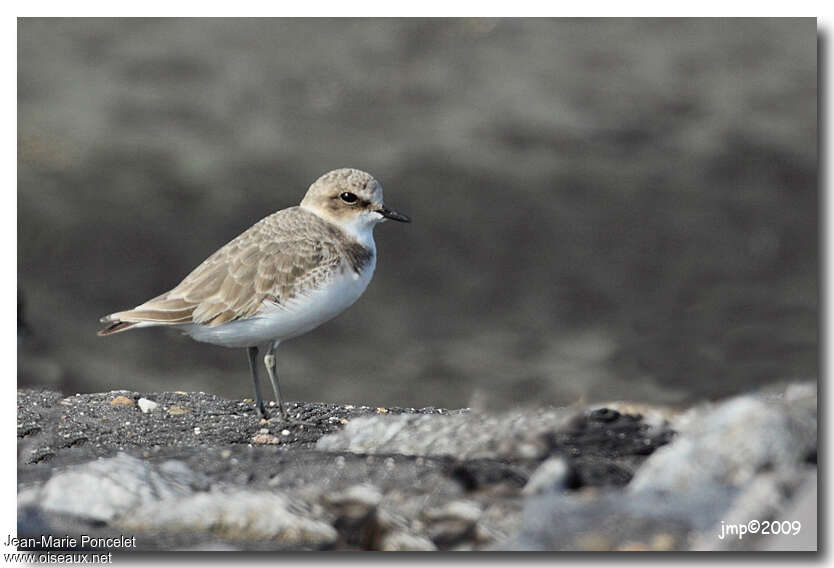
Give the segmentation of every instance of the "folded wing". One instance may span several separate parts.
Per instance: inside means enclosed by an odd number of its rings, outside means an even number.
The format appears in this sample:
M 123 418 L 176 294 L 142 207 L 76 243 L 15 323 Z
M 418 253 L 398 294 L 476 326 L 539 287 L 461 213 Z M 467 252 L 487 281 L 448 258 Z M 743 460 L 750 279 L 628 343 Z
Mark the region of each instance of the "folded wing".
M 262 220 L 220 249 L 196 268 L 175 288 L 132 309 L 108 315 L 101 321 L 110 324 L 98 334 L 107 335 L 126 330 L 137 325 L 176 325 L 193 323 L 213 326 L 256 315 L 266 303 L 287 307 L 295 297 L 306 294 L 325 283 L 337 271 L 344 269 L 344 259 L 355 257 L 358 244 L 346 241 L 342 232 L 308 212 L 295 207 L 274 214 Z

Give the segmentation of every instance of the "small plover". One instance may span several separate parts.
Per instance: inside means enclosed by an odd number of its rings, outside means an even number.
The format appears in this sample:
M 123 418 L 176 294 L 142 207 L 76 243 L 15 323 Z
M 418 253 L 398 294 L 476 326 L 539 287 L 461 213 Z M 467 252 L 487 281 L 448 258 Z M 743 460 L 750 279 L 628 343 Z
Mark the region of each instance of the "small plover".
M 308 332 L 341 313 L 357 300 L 369 284 L 377 262 L 373 230 L 376 224 L 387 219 L 409 223 L 408 217 L 384 206 L 382 187 L 370 174 L 354 169 L 338 169 L 323 175 L 311 185 L 299 206 L 283 209 L 264 218 L 210 256 L 174 288 L 132 309 L 114 313 L 100 319 L 109 325 L 97 333 L 103 336 L 141 327 L 158 326 L 176 327 L 196 340 L 223 346 L 247 349 L 258 414 L 267 417 L 260 391 L 257 364 L 258 347 L 266 345 L 265 363 L 281 418 L 287 418 L 279 388 L 275 351 L 281 342 Z

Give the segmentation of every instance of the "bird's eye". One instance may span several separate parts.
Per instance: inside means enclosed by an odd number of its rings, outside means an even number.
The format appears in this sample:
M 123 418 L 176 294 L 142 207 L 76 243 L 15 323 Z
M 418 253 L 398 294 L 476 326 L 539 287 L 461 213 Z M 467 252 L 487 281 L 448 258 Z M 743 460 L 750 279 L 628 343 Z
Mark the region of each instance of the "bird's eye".
M 344 192 L 340 194 L 340 198 L 346 203 L 351 204 L 353 204 L 357 202 L 358 198 L 354 193 L 348 192 Z

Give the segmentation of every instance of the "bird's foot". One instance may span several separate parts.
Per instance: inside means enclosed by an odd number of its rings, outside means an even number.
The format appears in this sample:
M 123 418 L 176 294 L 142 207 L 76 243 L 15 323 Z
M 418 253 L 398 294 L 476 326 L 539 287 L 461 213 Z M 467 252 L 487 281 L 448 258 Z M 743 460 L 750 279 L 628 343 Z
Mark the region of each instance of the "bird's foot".
M 289 417 L 284 406 L 281 402 L 276 403 L 270 403 L 270 406 L 277 406 L 277 414 L 276 418 L 280 419 L 282 421 L 287 422 L 289 421 Z

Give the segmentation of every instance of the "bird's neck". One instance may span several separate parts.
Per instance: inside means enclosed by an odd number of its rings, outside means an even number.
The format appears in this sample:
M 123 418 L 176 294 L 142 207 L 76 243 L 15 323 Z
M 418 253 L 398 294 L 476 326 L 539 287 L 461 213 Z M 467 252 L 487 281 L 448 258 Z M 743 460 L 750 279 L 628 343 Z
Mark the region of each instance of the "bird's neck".
M 372 216 L 360 215 L 355 216 L 349 219 L 335 219 L 321 213 L 313 209 L 305 207 L 302 203 L 301 208 L 308 210 L 328 223 L 336 227 L 342 231 L 352 239 L 375 254 L 376 250 L 373 234 L 373 230 L 379 221 Z

